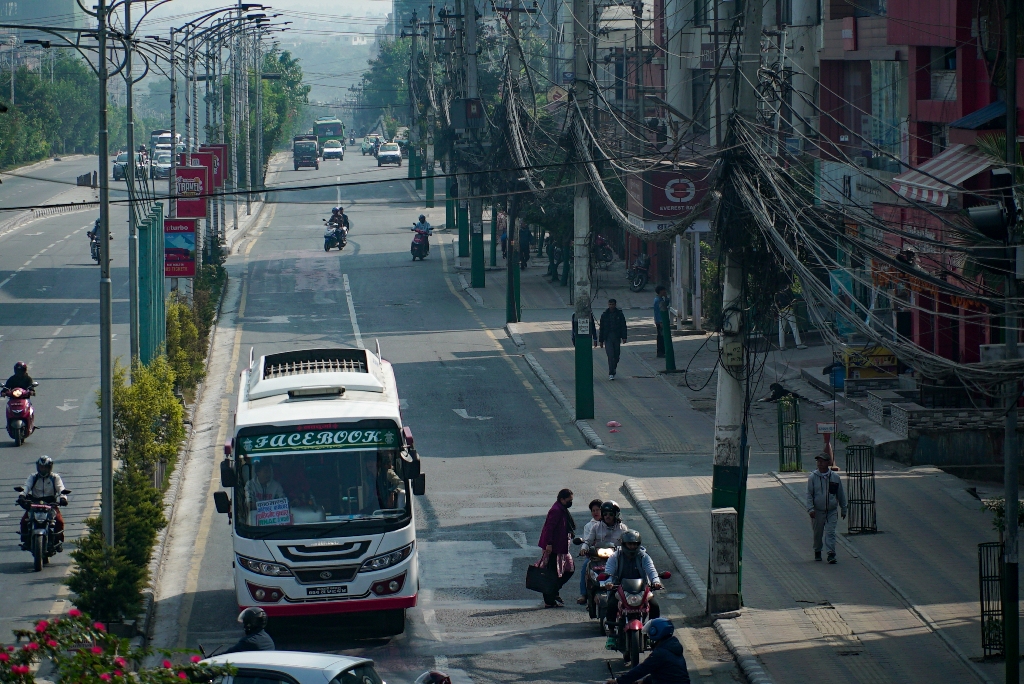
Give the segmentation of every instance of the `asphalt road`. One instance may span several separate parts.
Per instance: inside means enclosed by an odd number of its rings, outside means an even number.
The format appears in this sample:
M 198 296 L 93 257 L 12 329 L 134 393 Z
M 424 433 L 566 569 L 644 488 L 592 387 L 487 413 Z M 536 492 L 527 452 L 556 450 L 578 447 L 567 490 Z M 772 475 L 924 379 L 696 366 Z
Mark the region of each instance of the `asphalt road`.
M 544 611 L 539 596 L 523 587 L 527 565 L 540 556 L 536 543 L 546 513 L 560 487 L 576 491 L 575 516 L 581 528 L 587 517 L 586 502 L 596 496 L 620 501 L 626 521 L 643 532 L 656 563 L 665 568 L 669 562 L 638 514 L 627 506 L 620 488 L 624 477 L 651 474 L 672 464 L 667 458 L 612 457 L 588 448 L 503 334 L 503 312 L 477 308 L 456 286 L 449 235 L 435 234 L 429 258 L 414 263 L 410 257 L 411 225 L 423 208 L 404 179 L 407 167 L 378 169 L 375 162 L 350 148 L 346 161 L 321 163 L 320 170 L 286 168 L 267 182 L 295 188 L 339 181 L 380 181 L 368 185 L 276 192 L 268 218 L 227 262 L 231 283 L 223 321 L 237 320 L 233 358 L 207 384 L 215 399 L 227 418 L 234 401 L 232 382 L 254 346 L 257 355 L 304 346 L 379 344 L 384 357 L 394 363 L 406 421 L 415 434 L 427 477 L 427 495 L 416 499 L 422 582 L 418 607 L 409 611 L 406 634 L 390 639 L 366 638 L 373 618 L 353 616 L 297 621 L 276 620 L 271 628 L 280 648 L 342 652 L 373 657 L 389 682 L 412 682 L 419 673 L 434 667 L 452 672 L 456 682 L 603 682 L 610 666 L 622 670 L 617 654 L 606 652 L 596 626 L 575 603 L 576 576 L 562 591 L 569 607 Z M 171 536 L 189 535 L 167 559 L 165 574 L 189 577 L 185 597 L 161 599 L 157 609 L 161 647 L 227 644 L 239 638 L 232 581 L 232 544 L 227 518 L 209 512 L 214 456 L 192 453 L 207 463 L 198 480 L 184 480 L 188 505 L 181 525 Z M 323 252 L 321 220 L 339 198 L 355 223 L 345 252 Z M 735 665 L 706 628 L 694 631 L 705 653 L 718 654 L 702 681 L 740 681 Z M 688 595 L 682 578 L 672 578 L 662 599 L 664 613 L 677 619 L 701 613 L 701 604 Z M 435 225 L 444 221 L 443 201 L 427 214 Z M 350 288 L 355 317 L 350 316 L 346 288 Z
M 60 583 L 68 569 L 68 553 L 59 554 L 41 574 L 32 572 L 31 556 L 18 548 L 18 523 L 22 510 L 14 505 L 16 495 L 12 489 L 34 471 L 34 461 L 43 453 L 53 457 L 67 487 L 72 490 L 71 504 L 64 512 L 69 540 L 81 534 L 83 521 L 98 503 L 99 469 L 99 423 L 95 400 L 99 385 L 99 267 L 90 259 L 86 231 L 97 215 L 96 209 L 36 220 L 0 237 L 0 372 L 5 380 L 16 360 L 26 361 L 39 386 L 34 402 L 37 430 L 22 447 L 18 447 L 0 430 L 0 493 L 0 546 L 0 642 L 10 642 L 10 628 L 30 625 L 36 618 L 65 610 L 67 591 Z M 25 172 L 29 177 L 13 178 L 5 174 L 0 189 L 0 220 L 7 217 L 2 207 L 40 203 L 74 185 L 74 176 L 96 167 L 96 157 L 80 157 Z M 127 241 L 115 238 L 112 248 L 114 351 L 115 356 L 127 357 Z M 115 236 L 125 236 L 126 211 L 115 207 L 111 218 Z

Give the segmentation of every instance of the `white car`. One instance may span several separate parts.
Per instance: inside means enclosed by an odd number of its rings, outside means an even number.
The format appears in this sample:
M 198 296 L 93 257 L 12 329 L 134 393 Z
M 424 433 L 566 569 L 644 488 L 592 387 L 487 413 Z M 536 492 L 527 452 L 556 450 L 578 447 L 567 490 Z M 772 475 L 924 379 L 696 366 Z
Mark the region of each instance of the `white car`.
M 324 143 L 321 155 L 323 160 L 334 159 L 341 161 L 344 159 L 344 146 L 338 140 L 329 140 Z
M 396 164 L 402 167 L 402 155 L 398 143 L 385 143 L 381 145 L 377 155 L 378 163 L 379 167 L 385 164 Z
M 287 651 L 252 651 L 213 656 L 203 662 L 215 665 L 223 665 L 229 663 L 239 671 L 233 676 L 224 677 L 221 684 L 385 684 L 370 659 L 338 655 Z

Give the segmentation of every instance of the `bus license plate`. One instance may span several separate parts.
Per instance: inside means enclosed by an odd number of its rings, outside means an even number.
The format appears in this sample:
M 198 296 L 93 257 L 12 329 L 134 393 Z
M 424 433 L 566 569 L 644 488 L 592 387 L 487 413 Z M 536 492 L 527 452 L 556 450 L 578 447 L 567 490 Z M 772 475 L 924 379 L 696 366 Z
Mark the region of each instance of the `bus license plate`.
M 332 595 L 347 594 L 349 588 L 345 585 L 337 585 L 335 586 L 328 586 L 307 588 L 307 596 L 327 596 Z

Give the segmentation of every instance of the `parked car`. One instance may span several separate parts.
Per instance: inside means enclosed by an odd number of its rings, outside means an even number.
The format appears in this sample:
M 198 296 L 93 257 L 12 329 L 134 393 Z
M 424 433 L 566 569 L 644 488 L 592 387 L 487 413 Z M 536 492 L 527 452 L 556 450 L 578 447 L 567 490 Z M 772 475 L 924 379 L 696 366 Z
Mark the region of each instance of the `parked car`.
M 166 153 L 158 153 L 153 162 L 150 168 L 150 174 L 152 179 L 164 179 L 169 178 L 171 166 L 171 154 Z
M 126 166 L 130 155 L 126 152 L 122 152 L 116 157 L 112 166 L 112 176 L 113 180 L 124 180 L 126 176 Z M 144 179 L 149 173 L 149 160 L 139 153 L 135 153 L 134 157 L 136 166 L 134 177 Z
M 337 140 L 327 140 L 324 144 L 322 152 L 322 159 L 325 161 L 329 159 L 337 159 L 340 161 L 344 159 L 344 146 Z
M 377 155 L 378 165 L 379 167 L 385 164 L 396 164 L 402 167 L 402 154 L 398 143 L 385 143 L 380 146 Z
M 339 655 L 288 651 L 249 651 L 210 657 L 202 662 L 214 665 L 230 665 L 238 669 L 231 680 L 233 684 L 325 684 L 385 684 L 373 665 L 374 661 L 364 658 Z
M 363 137 L 361 145 L 361 151 L 362 155 L 372 154 L 375 147 L 375 143 L 381 136 L 377 134 L 371 134 Z

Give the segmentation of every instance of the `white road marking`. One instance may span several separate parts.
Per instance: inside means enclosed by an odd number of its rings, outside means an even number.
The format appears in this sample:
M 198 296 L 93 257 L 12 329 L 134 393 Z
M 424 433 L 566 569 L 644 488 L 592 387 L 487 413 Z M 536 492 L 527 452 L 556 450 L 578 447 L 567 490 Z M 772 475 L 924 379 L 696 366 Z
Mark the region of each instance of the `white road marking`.
M 343 282 L 354 336 L 357 348 L 364 348 L 359 328 L 350 286 L 350 282 L 347 274 L 343 274 Z
M 52 344 L 53 340 L 51 337 L 45 344 L 44 344 L 42 348 L 45 349 L 49 347 Z
M 478 420 L 482 421 L 486 420 L 490 420 L 493 418 L 489 416 L 469 416 L 467 410 L 463 408 L 457 409 L 451 409 L 462 418 L 468 420 Z
M 408 407 L 408 403 L 406 399 L 402 398 L 400 398 L 400 408 L 403 409 L 407 409 Z
M 27 266 L 31 264 L 34 257 L 32 258 L 31 258 L 22 266 Z
M 0 287 L 2 287 L 8 283 L 14 278 L 16 274 L 13 274 L 1 282 L 0 283 Z
M 69 318 L 65 320 L 62 324 L 62 326 L 67 326 L 69 323 L 71 319 L 70 316 Z
M 69 405 L 69 401 L 77 402 L 76 398 L 71 400 L 65 398 L 64 404 L 56 407 L 57 409 L 65 412 L 70 410 L 77 409 L 77 406 Z
M 336 205 L 341 205 L 341 197 L 340 184 L 336 188 Z M 335 179 L 340 183 L 342 177 L 339 176 Z
M 63 329 L 63 327 L 59 327 L 52 333 L 51 337 L 56 337 L 60 334 Z

